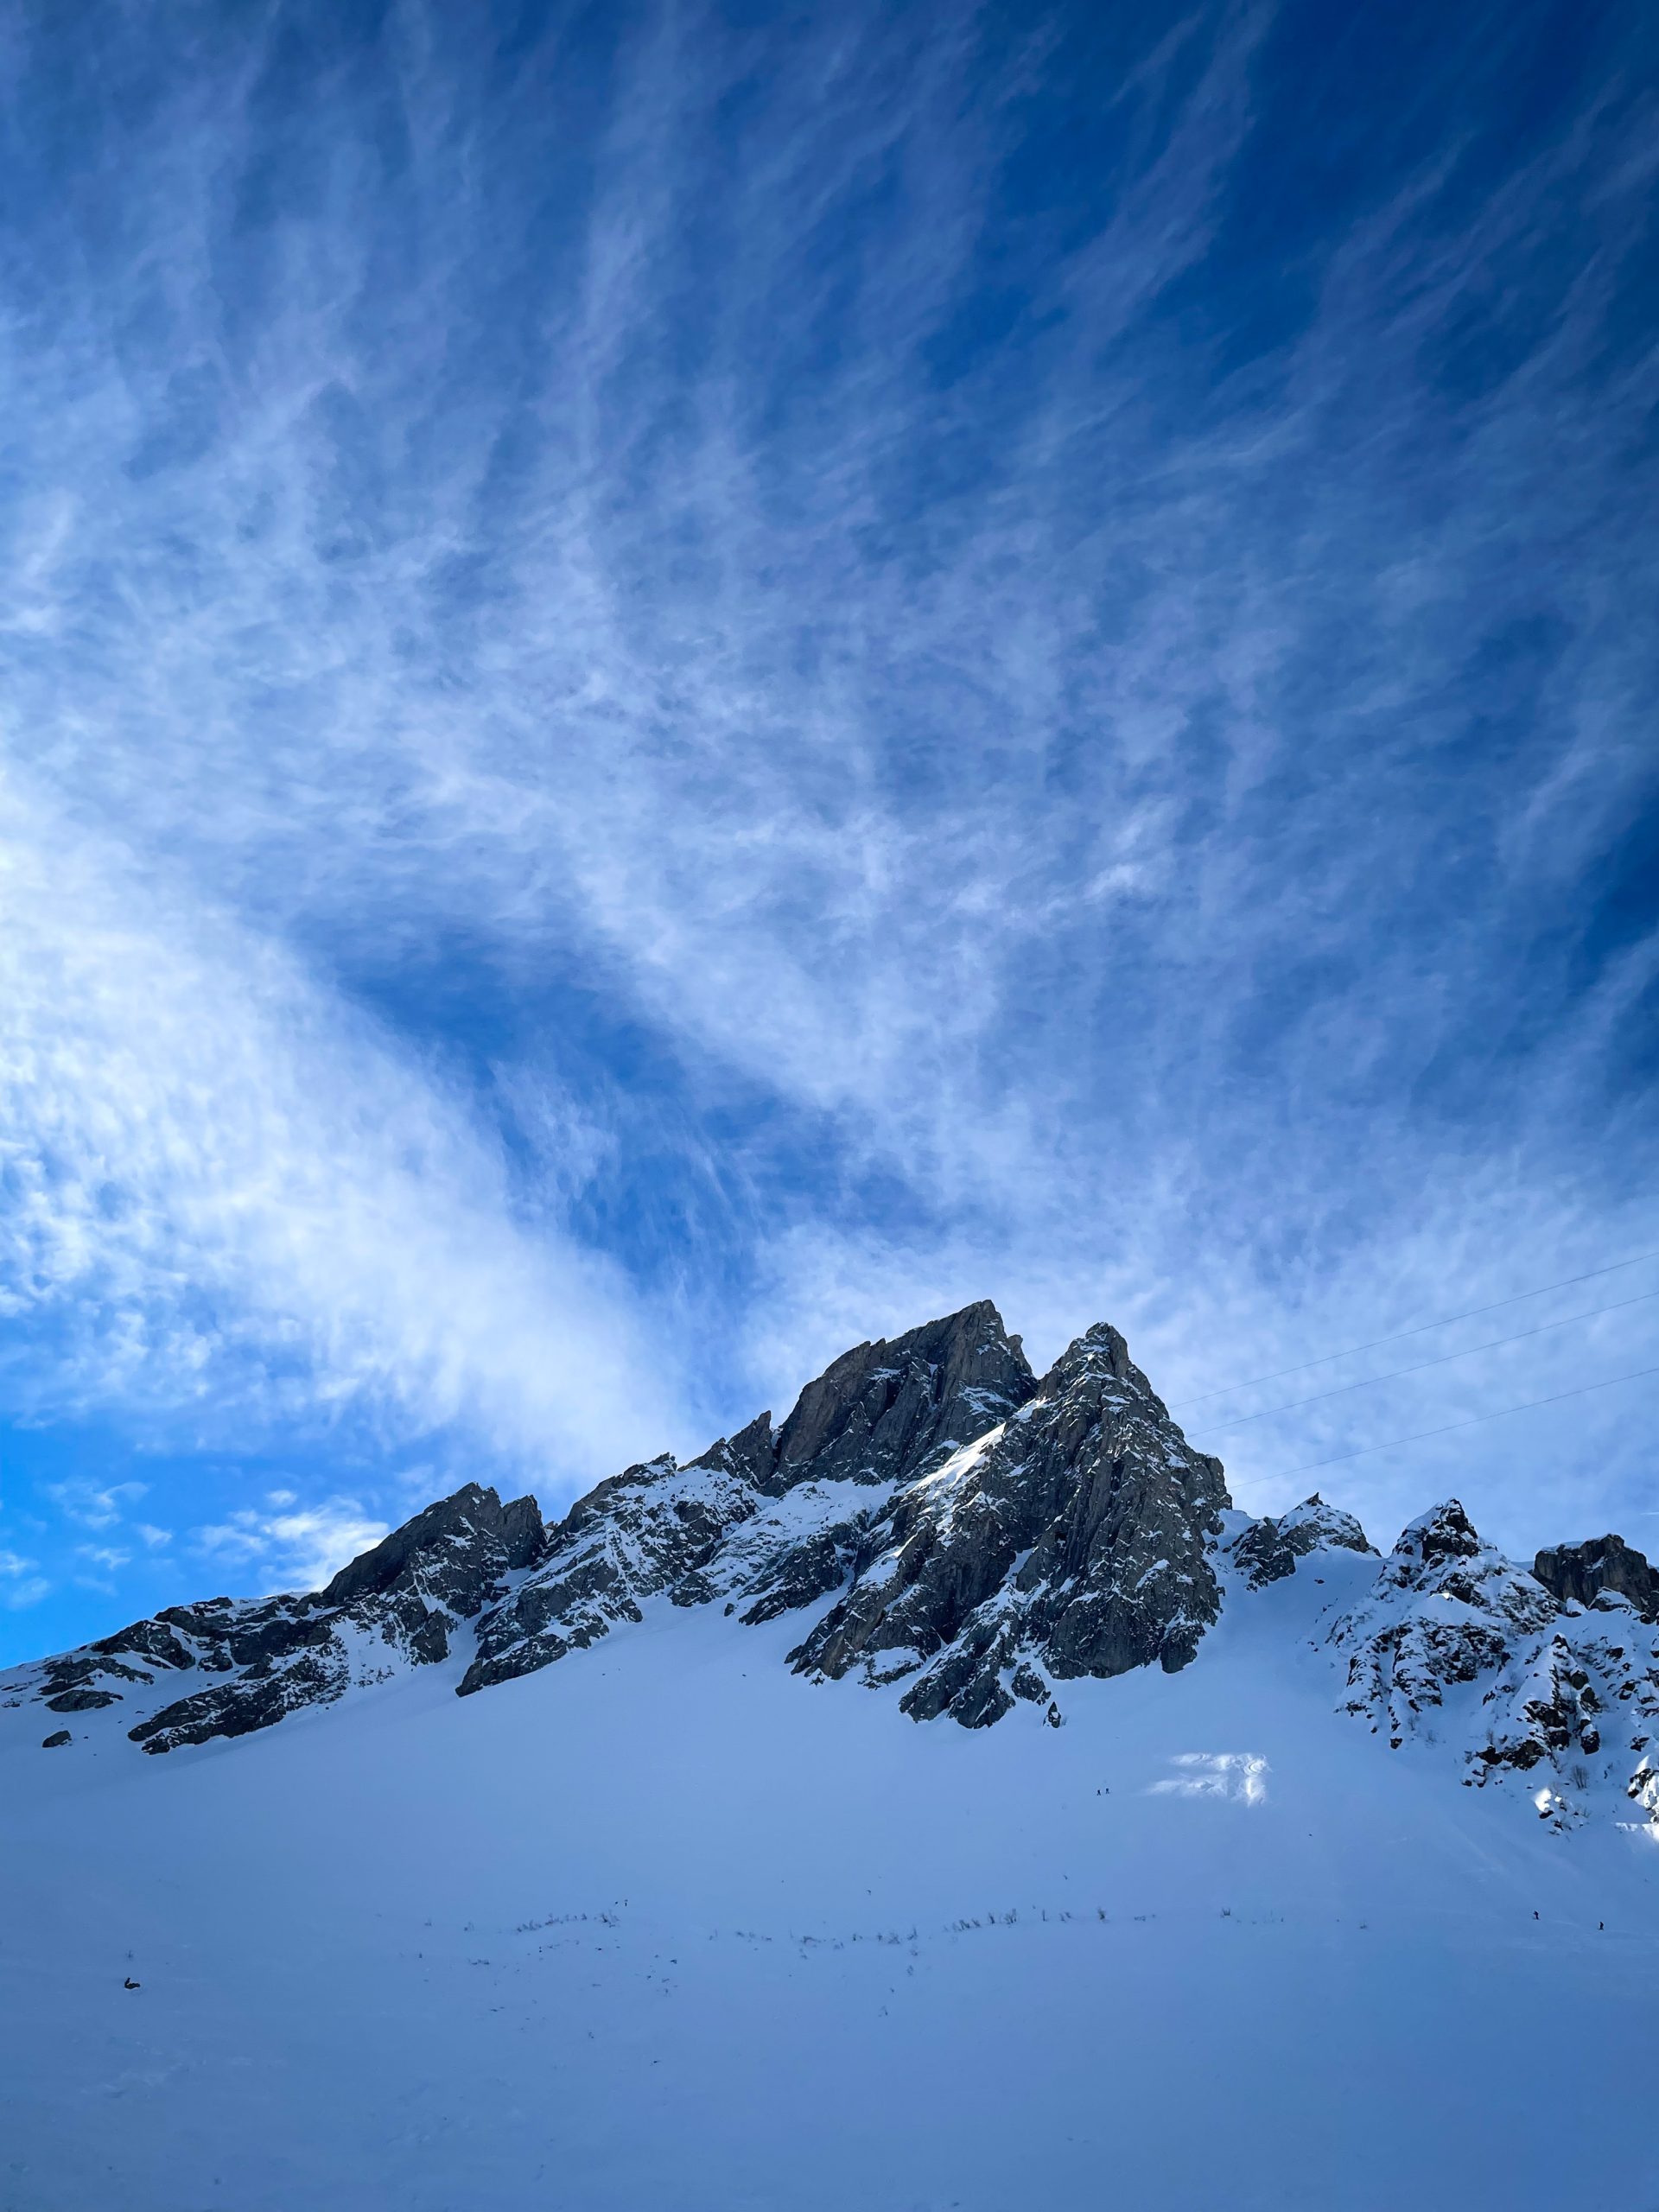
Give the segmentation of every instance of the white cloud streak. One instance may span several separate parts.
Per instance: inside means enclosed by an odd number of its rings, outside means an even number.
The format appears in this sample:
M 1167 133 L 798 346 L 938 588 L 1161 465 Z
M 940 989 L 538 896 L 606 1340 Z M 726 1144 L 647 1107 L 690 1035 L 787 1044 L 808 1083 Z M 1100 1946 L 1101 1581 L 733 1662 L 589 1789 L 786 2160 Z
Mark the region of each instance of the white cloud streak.
M 0 1608 L 21 1611 L 38 1603 L 48 1593 L 52 1586 L 49 1579 L 34 1572 L 38 1562 L 9 1549 L 0 1549 Z
M 264 1514 L 248 1508 L 233 1511 L 226 1522 L 201 1527 L 194 1533 L 197 1548 L 216 1564 L 231 1566 L 245 1581 L 249 1575 L 263 1585 L 262 1592 L 315 1588 L 387 1533 L 386 1524 L 365 1514 L 354 1501 L 334 1497 L 312 1506 Z
M 14 1315 L 39 1322 L 12 1371 L 13 1392 L 54 1404 L 194 1407 L 209 1435 L 251 1408 L 264 1422 L 366 1402 L 424 1427 L 472 1422 L 503 1452 L 533 1458 L 556 1476 L 609 1465 L 631 1433 L 660 1432 L 672 1403 L 632 1331 L 627 1295 L 602 1261 L 518 1227 L 500 1153 L 435 1075 L 312 984 L 291 956 L 198 905 L 180 917 L 151 894 L 126 856 L 26 804 L 14 787 L 0 794 L 0 983 L 5 1034 L 0 1154 L 9 1199 L 0 1237 L 0 1280 Z M 90 1527 L 112 1522 L 124 1491 L 84 1483 L 62 1486 L 63 1510 Z

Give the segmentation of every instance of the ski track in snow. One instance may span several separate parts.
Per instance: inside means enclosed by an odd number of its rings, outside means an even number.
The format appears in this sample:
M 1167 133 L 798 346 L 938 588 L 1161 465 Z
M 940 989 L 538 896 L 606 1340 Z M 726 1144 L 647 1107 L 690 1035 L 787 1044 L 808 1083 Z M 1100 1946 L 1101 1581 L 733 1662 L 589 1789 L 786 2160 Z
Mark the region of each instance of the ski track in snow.
M 137 1758 L 117 1729 L 64 1757 L 18 1737 L 0 1755 L 3 1798 L 0 2196 L 5 2212 L 1190 2212 L 1223 2203 L 1252 2212 L 1624 2211 L 1659 2208 L 1651 2109 L 1659 2063 L 1659 1847 L 1638 1826 L 1545 1834 L 1527 1815 L 1527 1778 L 1465 1792 L 1442 1745 L 1389 1751 L 1334 1706 L 1341 1683 L 1321 1623 L 1376 1575 L 1376 1560 L 1322 1553 L 1316 1568 L 1230 1602 L 1190 1668 L 1068 1683 L 1063 1729 L 1024 1709 L 988 1731 L 917 1726 L 856 1683 L 811 1683 L 784 1666 L 799 1618 L 754 1629 L 652 1600 L 644 1623 L 539 1673 L 458 1700 L 455 1662 L 297 1715 L 258 1736 Z

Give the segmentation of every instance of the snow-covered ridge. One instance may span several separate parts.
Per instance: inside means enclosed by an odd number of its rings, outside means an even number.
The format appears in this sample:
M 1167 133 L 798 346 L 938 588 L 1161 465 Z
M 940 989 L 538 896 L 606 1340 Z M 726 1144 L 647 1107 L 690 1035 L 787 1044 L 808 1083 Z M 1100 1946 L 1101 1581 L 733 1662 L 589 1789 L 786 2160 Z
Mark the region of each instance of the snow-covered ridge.
M 1253 1519 L 1231 1510 L 1220 1462 L 1192 1449 L 1111 1327 L 1087 1331 L 1039 1382 L 992 1305 L 979 1304 L 890 1341 L 854 1347 L 807 1388 L 780 1428 L 766 1414 L 683 1466 L 667 1454 L 601 1484 L 550 1527 L 530 1497 L 507 1503 L 474 1484 L 427 1509 L 314 1593 L 181 1605 L 0 1681 L 0 1717 L 53 1750 L 124 1739 L 151 1753 L 254 1732 L 423 1669 L 444 1669 L 463 1695 L 534 1672 L 644 1620 L 652 1605 L 709 1609 L 737 1633 L 798 1612 L 787 1663 L 813 1679 L 894 1688 L 906 1714 L 988 1727 L 1025 1705 L 1053 1726 L 1064 1723 L 1068 1681 L 1191 1665 L 1224 1608 L 1268 1605 L 1271 1588 L 1305 1573 L 1343 1594 L 1323 1612 L 1314 1649 L 1332 1675 L 1331 1701 L 1369 1726 L 1389 1751 L 1443 1758 L 1448 1782 L 1506 1786 L 1563 1832 L 1596 1809 L 1659 1836 L 1659 1575 L 1617 1536 L 1548 1548 L 1527 1570 L 1483 1544 L 1455 1501 L 1420 1517 L 1381 1560 L 1356 1520 L 1316 1497 L 1281 1516 Z
M 302 1707 L 333 1702 L 353 1688 L 367 1688 L 418 1666 L 442 1663 L 467 1637 L 482 1609 L 500 1597 L 545 1540 L 540 1514 L 531 1497 L 503 1505 L 494 1491 L 472 1484 L 425 1510 L 343 1569 L 321 1591 L 245 1601 L 219 1598 L 165 1609 L 157 1616 L 13 1675 L 0 1686 L 0 1706 L 40 1707 L 58 1719 L 44 1745 L 66 1748 L 93 1714 L 104 1715 L 149 1752 L 263 1729 Z
M 1529 1573 L 1481 1541 L 1459 1503 L 1450 1500 L 1408 1525 L 1365 1599 L 1333 1624 L 1329 1641 L 1347 1660 L 1346 1708 L 1399 1750 L 1412 1739 L 1448 1745 L 1471 1787 L 1522 1775 L 1539 1817 L 1564 1827 L 1583 1820 L 1599 1799 L 1626 1797 L 1651 1821 L 1659 1804 L 1654 1783 L 1659 1724 L 1659 1603 L 1633 1603 L 1628 1587 L 1647 1595 L 1647 1561 L 1613 1538 L 1541 1551 Z

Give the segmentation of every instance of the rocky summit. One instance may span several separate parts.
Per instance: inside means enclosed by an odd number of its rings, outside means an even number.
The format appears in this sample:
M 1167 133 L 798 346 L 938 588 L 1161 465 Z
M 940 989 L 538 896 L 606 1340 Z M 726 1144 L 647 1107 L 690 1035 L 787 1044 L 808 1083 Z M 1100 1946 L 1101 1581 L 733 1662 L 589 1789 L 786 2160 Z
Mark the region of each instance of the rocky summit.
M 1264 1516 L 1254 1522 L 1229 1545 L 1230 1558 L 1250 1587 L 1255 1589 L 1294 1573 L 1298 1560 L 1322 1548 L 1332 1547 L 1376 1556 L 1361 1525 L 1351 1516 L 1327 1504 L 1316 1494 L 1280 1517 Z
M 645 1619 L 650 1606 L 707 1610 L 734 1634 L 798 1614 L 785 1663 L 811 1680 L 893 1692 L 906 1715 L 984 1729 L 1023 1707 L 1052 1727 L 1065 1725 L 1067 1684 L 1147 1669 L 1183 1670 L 1232 1610 L 1270 1606 L 1272 1591 L 1302 1573 L 1331 1588 L 1317 1639 L 1335 1669 L 1332 1701 L 1395 1751 L 1449 1748 L 1471 1787 L 1520 1777 L 1540 1817 L 1566 1830 L 1605 1789 L 1659 1830 L 1659 1574 L 1616 1535 L 1546 1549 L 1526 1568 L 1484 1543 L 1455 1500 L 1421 1516 L 1381 1558 L 1355 1518 L 1316 1496 L 1276 1517 L 1234 1511 L 1220 1462 L 1190 1446 L 1114 1327 L 1091 1327 L 1039 1379 L 994 1306 L 983 1301 L 893 1338 L 855 1346 L 807 1386 L 780 1426 L 766 1412 L 683 1465 L 667 1453 L 602 1483 L 550 1525 L 534 1502 L 471 1484 L 417 1515 L 313 1592 L 180 1605 L 76 1650 L 16 1671 L 0 1688 L 3 1708 L 39 1716 L 43 1747 L 70 1751 L 90 1731 L 118 1732 L 151 1755 L 253 1732 L 422 1669 L 443 1668 L 463 1697 L 542 1669 Z
M 968 1726 L 988 1725 L 1010 1709 L 1016 1696 L 1044 1703 L 1052 1720 L 1060 1718 L 1045 1676 L 1112 1675 L 1154 1662 L 1171 1671 L 1189 1662 L 1221 1602 L 1211 1554 L 1228 1500 L 1220 1462 L 1192 1450 L 1135 1363 L 1120 1333 L 1103 1324 L 1076 1341 L 1021 1407 L 895 1492 L 855 1554 L 849 1585 L 791 1656 L 796 1666 L 835 1677 L 857 1668 L 872 1685 L 918 1675 L 900 1703 L 918 1719 L 948 1713 Z

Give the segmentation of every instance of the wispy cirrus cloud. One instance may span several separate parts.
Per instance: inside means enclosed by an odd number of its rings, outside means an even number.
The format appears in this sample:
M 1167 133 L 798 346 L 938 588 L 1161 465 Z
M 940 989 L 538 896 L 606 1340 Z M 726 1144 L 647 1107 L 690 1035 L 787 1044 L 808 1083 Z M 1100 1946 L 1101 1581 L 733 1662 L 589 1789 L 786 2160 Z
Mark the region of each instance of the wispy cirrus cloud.
M 1650 1243 L 1652 911 L 1637 823 L 1653 808 L 1653 333 L 1641 302 L 1652 145 L 1640 54 L 1611 29 L 1547 67 L 1567 17 L 1482 11 L 1373 47 L 1270 8 L 1198 9 L 1185 20 L 812 10 L 787 28 L 668 4 L 600 27 L 559 8 L 528 16 L 511 59 L 448 11 L 410 2 L 376 22 L 288 0 L 259 21 L 113 19 L 95 73 L 73 67 L 51 10 L 15 20 L 10 118 L 23 197 L 0 363 L 21 468 L 4 508 L 6 1265 L 18 1402 L 246 1420 L 266 1440 L 359 1418 L 387 1439 L 448 1425 L 569 1484 L 793 1385 L 847 1340 L 991 1289 L 1042 1351 L 1102 1311 L 1127 1320 L 1171 1395 Z M 1560 1433 L 1573 1471 L 1628 1493 L 1637 1437 L 1611 1399 Z M 1378 1433 L 1361 1406 L 1239 1446 L 1247 1482 Z M 1500 1357 L 1422 1385 L 1397 1418 L 1527 1390 Z M 1547 1501 L 1564 1462 L 1516 1471 L 1497 1440 L 1471 1443 L 1493 1497 Z M 1357 1482 L 1389 1516 L 1433 1460 Z M 1633 1320 L 1576 1344 L 1618 1372 Z
M 97 1586 L 113 1586 L 106 1580 L 130 1563 L 132 1553 L 113 1545 L 79 1544 L 75 1548 L 75 1556 L 80 1563 L 84 1573 L 93 1573 L 100 1579 Z
M 0 1607 L 20 1611 L 39 1603 L 52 1589 L 49 1580 L 35 1572 L 38 1561 L 9 1549 L 0 1549 Z
M 360 1017 L 352 1020 L 289 954 L 199 906 L 181 919 L 152 898 L 119 847 L 91 847 L 14 799 L 0 814 L 10 840 L 0 886 L 7 1032 L 3 1166 L 9 1197 L 0 1274 L 14 1316 L 35 1319 L 10 1362 L 11 1389 L 24 1402 L 194 1406 L 206 1431 L 251 1409 L 263 1423 L 362 1401 L 426 1427 L 466 1420 L 493 1433 L 498 1448 L 598 1471 L 620 1446 L 630 1402 L 647 1420 L 669 1418 L 630 1331 L 628 1300 L 599 1259 L 519 1229 L 501 1153 L 469 1116 L 464 1099 Z M 87 1527 L 109 1527 L 144 1487 L 79 1479 L 56 1486 L 61 1510 Z
M 129 1508 L 145 1494 L 147 1485 L 135 1481 L 101 1484 L 81 1477 L 50 1484 L 46 1494 L 67 1519 L 79 1527 L 100 1531 L 118 1525 Z

